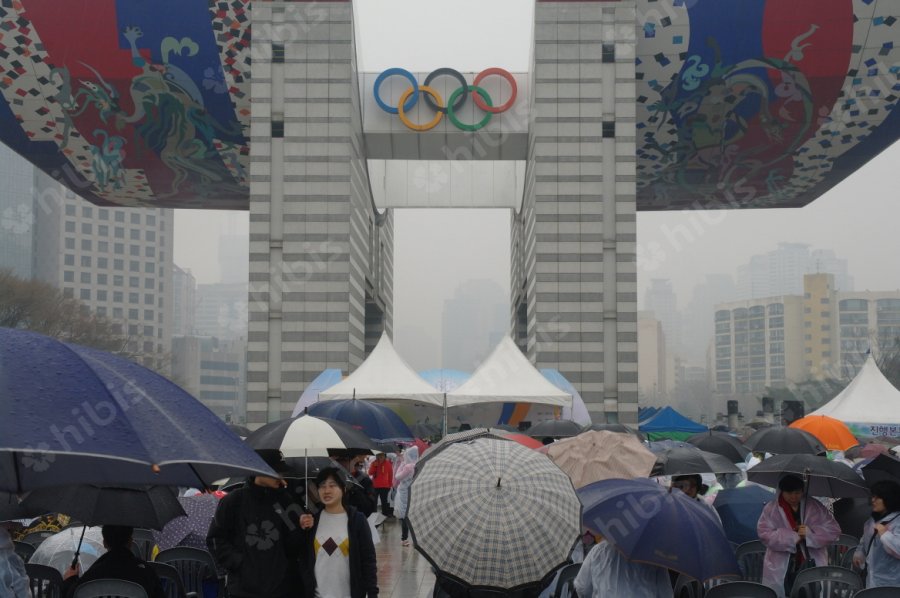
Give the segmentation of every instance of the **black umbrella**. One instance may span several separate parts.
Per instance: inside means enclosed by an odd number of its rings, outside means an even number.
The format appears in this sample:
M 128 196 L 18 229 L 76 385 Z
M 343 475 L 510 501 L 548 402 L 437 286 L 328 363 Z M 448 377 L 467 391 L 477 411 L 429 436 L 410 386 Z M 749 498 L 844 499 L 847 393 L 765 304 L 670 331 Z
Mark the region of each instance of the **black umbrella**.
M 591 430 L 598 431 L 608 431 L 618 433 L 634 434 L 641 442 L 646 440 L 645 436 L 638 431 L 623 424 L 597 423 L 585 427 L 585 431 Z
M 893 456 L 888 454 L 883 454 L 877 456 L 861 468 L 862 474 L 869 485 L 882 480 L 888 480 L 900 483 L 900 460 Z
M 865 524 L 872 514 L 871 502 L 869 498 L 856 497 L 854 498 L 843 498 L 836 501 L 833 505 L 833 511 L 835 519 L 840 526 L 842 533 L 848 534 L 857 538 L 862 538 Z
M 531 427 L 525 432 L 528 436 L 542 438 L 548 437 L 555 438 L 563 438 L 576 436 L 583 431 L 581 426 L 572 420 L 552 419 L 540 422 Z
M 226 424 L 229 430 L 230 430 L 241 438 L 245 438 L 251 434 L 251 430 L 245 426 L 236 424 Z
M 740 469 L 726 458 L 722 456 L 695 448 L 672 448 L 656 453 L 657 461 L 650 476 L 659 476 L 666 475 L 671 476 L 707 473 L 740 473 Z
M 726 433 L 709 431 L 694 435 L 687 439 L 687 442 L 705 451 L 717 454 L 726 457 L 731 463 L 743 462 L 750 451 L 736 438 Z
M 784 454 L 771 457 L 751 468 L 747 472 L 749 480 L 776 489 L 782 477 L 787 474 L 793 474 L 804 479 L 807 485 L 807 494 L 822 497 L 864 497 L 870 495 L 864 479 L 847 465 L 820 456 L 805 454 Z
M 70 485 L 32 491 L 22 502 L 22 506 L 28 509 L 46 512 L 62 512 L 89 526 L 109 524 L 161 530 L 168 521 L 185 514 L 172 488 L 163 486 L 137 487 L 103 487 L 91 485 Z
M 756 452 L 768 452 L 776 455 L 785 454 L 799 454 L 816 455 L 824 453 L 826 449 L 816 437 L 809 433 L 799 429 L 783 427 L 770 427 L 759 430 L 751 435 L 744 444 L 750 450 Z

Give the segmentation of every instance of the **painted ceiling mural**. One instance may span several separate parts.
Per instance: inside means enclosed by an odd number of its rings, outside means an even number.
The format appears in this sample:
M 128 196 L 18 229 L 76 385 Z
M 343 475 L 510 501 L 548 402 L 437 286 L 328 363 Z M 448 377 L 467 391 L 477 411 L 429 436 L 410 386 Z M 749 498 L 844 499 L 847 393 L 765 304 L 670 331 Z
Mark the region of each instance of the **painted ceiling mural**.
M 884 0 L 637 0 L 637 173 L 639 210 L 655 210 L 700 207 L 794 207 L 812 201 L 900 137 L 900 116 L 893 109 L 900 97 L 900 55 L 893 44 L 900 41 L 900 1 Z M 193 208 L 246 209 L 248 200 L 250 93 L 250 0 L 0 0 L 0 140 L 91 202 Z

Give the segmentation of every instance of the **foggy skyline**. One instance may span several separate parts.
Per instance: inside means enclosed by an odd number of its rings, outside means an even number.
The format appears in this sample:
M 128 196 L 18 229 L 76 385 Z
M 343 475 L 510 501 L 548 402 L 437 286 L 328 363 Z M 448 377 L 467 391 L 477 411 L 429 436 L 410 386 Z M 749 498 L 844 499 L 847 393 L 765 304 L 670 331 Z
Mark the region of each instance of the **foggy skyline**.
M 894 145 L 806 208 L 774 210 L 657 212 L 639 212 L 637 220 L 639 258 L 638 269 L 638 296 L 642 298 L 652 278 L 670 278 L 681 310 L 691 301 L 694 287 L 704 281 L 707 274 L 727 274 L 735 278 L 738 264 L 746 263 L 752 255 L 772 251 L 780 241 L 807 243 L 815 249 L 833 249 L 839 258 L 846 259 L 857 290 L 890 290 L 900 288 L 900 271 L 890 260 L 900 252 L 900 237 L 895 232 L 898 209 L 895 205 L 895 165 L 900 163 L 900 146 Z M 442 306 L 462 281 L 483 278 L 495 280 L 509 293 L 509 211 L 498 210 L 396 210 L 394 313 L 395 345 L 407 359 L 439 368 Z M 356 37 L 360 70 L 373 71 L 399 66 L 416 72 L 446 66 L 465 71 L 499 65 L 515 73 L 529 70 L 534 5 L 513 0 L 495 0 L 489 3 L 461 0 L 448 12 L 445 7 L 407 0 L 356 0 Z M 176 212 L 175 263 L 192 271 L 199 283 L 219 280 L 218 235 L 247 230 L 248 214 L 181 210 Z M 467 44 L 459 44 L 459 32 L 465 30 Z M 439 27 L 420 27 L 427 22 L 443 24 Z M 479 13 L 478 20 L 464 17 Z

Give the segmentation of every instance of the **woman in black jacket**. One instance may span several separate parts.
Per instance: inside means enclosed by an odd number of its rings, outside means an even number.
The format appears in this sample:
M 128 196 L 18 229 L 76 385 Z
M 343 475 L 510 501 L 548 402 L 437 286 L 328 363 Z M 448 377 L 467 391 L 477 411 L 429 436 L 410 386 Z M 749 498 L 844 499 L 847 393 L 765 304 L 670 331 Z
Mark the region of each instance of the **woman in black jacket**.
M 320 501 L 324 504 L 324 508 L 315 515 L 303 515 L 300 519 L 300 527 L 306 534 L 304 545 L 305 559 L 301 571 L 307 577 L 305 585 L 309 596 L 320 598 L 378 598 L 376 554 L 368 521 L 365 516 L 354 508 L 344 506 L 346 488 L 344 477 L 337 468 L 323 468 L 316 479 Z

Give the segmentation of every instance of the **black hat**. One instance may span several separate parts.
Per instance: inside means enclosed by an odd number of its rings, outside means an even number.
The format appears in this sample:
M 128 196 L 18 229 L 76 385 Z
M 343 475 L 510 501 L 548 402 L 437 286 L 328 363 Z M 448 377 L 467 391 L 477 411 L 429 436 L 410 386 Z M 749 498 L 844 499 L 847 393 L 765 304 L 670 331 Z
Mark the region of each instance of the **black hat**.
M 284 473 L 290 470 L 290 468 L 284 460 L 284 458 L 280 450 L 276 449 L 255 449 L 255 451 L 263 460 L 268 465 L 277 473 Z

